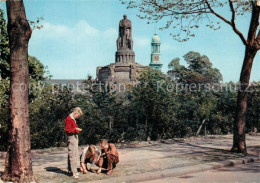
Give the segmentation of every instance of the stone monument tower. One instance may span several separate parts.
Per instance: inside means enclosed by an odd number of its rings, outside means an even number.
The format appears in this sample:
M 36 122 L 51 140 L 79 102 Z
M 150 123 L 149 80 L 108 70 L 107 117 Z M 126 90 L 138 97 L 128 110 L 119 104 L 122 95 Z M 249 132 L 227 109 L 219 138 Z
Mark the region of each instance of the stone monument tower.
M 132 25 L 130 20 L 128 20 L 126 15 L 124 15 L 124 19 L 121 20 L 119 24 L 119 35 L 117 41 L 117 50 L 115 58 L 115 62 L 130 63 L 134 63 L 135 61 L 135 54 L 133 50 L 132 30 Z
M 162 70 L 161 69 L 163 64 L 160 61 L 160 46 L 161 44 L 159 36 L 158 37 L 156 30 L 155 33 L 152 39 L 151 46 L 151 61 L 149 65 L 151 67 L 154 69 Z
M 132 28 L 132 24 L 130 20 L 129 19 L 128 20 L 126 15 L 124 15 L 122 20 L 119 23 L 119 29 L 118 38 L 116 42 L 117 44 L 117 50 L 115 54 L 115 63 L 111 63 L 110 65 L 97 67 L 97 81 L 100 82 L 108 84 L 120 84 L 124 83 L 133 84 L 138 81 L 137 80 L 140 74 L 143 70 L 147 68 L 147 66 L 144 66 L 135 62 L 135 54 L 133 50 Z

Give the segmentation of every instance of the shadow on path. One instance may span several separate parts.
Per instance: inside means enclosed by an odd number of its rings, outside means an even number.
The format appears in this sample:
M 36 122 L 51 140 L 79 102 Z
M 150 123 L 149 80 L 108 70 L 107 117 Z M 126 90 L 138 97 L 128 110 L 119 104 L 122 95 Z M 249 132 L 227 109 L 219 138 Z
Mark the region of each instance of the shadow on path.
M 215 171 L 220 172 L 239 172 L 243 173 L 247 172 L 251 173 L 255 173 L 259 174 L 260 172 L 260 162 L 258 161 L 259 162 L 254 162 L 241 165 L 232 167 L 223 168 L 215 170 Z
M 49 172 L 53 172 L 59 174 L 68 175 L 68 172 L 61 169 L 57 167 L 46 167 L 45 170 Z
M 184 175 L 186 176 L 181 176 L 177 178 L 185 179 L 194 178 L 194 176 L 188 175 Z

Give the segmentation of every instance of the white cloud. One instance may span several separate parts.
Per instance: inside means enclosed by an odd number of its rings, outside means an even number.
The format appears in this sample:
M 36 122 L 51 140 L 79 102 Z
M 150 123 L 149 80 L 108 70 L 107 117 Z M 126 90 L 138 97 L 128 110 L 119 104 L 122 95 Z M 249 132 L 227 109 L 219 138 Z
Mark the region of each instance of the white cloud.
M 72 28 L 72 32 L 73 30 L 75 34 L 76 32 L 79 37 L 79 35 L 82 36 L 89 36 L 93 37 L 91 36 L 95 37 L 99 35 L 100 35 L 100 31 L 93 27 L 89 25 L 86 21 L 82 20 L 76 24 L 74 28 Z
M 147 38 L 136 37 L 135 39 L 134 37 L 134 47 L 140 48 L 139 47 L 141 48 L 149 46 L 151 42 L 151 40 Z
M 115 28 L 112 28 L 105 30 L 103 33 L 104 38 L 116 40 L 116 39 L 118 35 L 118 33 L 116 29 Z
M 70 34 L 70 29 L 68 27 L 61 25 L 54 25 L 47 22 L 43 24 L 43 28 L 39 30 L 37 30 L 37 29 L 33 31 L 33 38 L 39 36 L 49 37 L 52 38 L 57 37 L 61 37 L 68 34 L 69 32 Z
M 101 32 L 97 29 L 88 24 L 86 21 L 82 20 L 83 21 L 80 21 L 72 27 L 61 25 L 55 25 L 48 22 L 43 23 L 43 28 L 39 30 L 34 30 L 32 37 L 32 39 L 58 39 L 62 38 L 69 42 L 75 42 L 79 41 L 83 39 L 87 39 L 99 36 L 100 34 L 101 36 Z

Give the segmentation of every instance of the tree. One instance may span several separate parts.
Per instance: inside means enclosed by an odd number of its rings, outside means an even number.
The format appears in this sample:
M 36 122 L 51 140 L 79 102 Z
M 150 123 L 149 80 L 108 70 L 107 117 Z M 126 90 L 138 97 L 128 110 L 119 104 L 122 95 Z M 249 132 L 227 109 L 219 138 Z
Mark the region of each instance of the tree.
M 197 132 L 197 136 L 198 135 L 202 126 L 206 122 L 208 122 L 216 108 L 217 102 L 216 103 L 217 97 L 214 92 L 210 89 L 210 85 L 215 84 L 219 84 L 222 80 L 222 76 L 218 69 L 212 67 L 212 64 L 208 57 L 197 52 L 190 51 L 183 56 L 188 66 L 186 67 L 180 64 L 180 58 L 176 58 L 171 61 L 168 65 L 169 69 L 168 74 L 172 80 L 177 82 L 177 86 L 185 86 L 183 92 L 181 87 L 177 87 L 179 91 L 178 100 L 179 105 L 177 113 L 179 119 L 183 118 L 190 123 L 189 125 L 192 131 L 199 129 Z M 199 124 L 201 124 L 200 129 Z
M 0 60 L 0 117 L 1 115 L 0 122 L 0 135 L 1 133 L 0 140 L 0 151 L 7 151 L 8 135 L 8 122 L 9 118 L 8 116 L 9 112 L 8 105 L 8 101 L 10 93 L 10 62 L 9 60 L 10 56 L 10 52 L 7 28 L 6 22 L 3 15 L 3 11 L 4 10 L 0 9 L 0 30 L 1 28 L 0 35 L 0 53 L 1 51 Z M 36 57 L 29 56 L 28 60 L 29 70 L 29 74 L 30 92 L 29 99 L 30 103 L 40 96 L 41 93 L 47 92 L 47 90 L 42 90 L 46 84 L 46 83 L 41 82 L 49 77 L 51 77 L 46 69 L 40 61 Z M 30 118 L 34 119 L 37 116 L 39 116 L 39 114 L 30 111 Z M 37 110 L 36 107 L 32 109 Z M 32 135 L 34 132 L 32 128 Z M 46 74 L 49 76 L 44 76 Z M 50 98 L 48 94 L 47 97 Z M 50 116 L 46 116 L 46 118 L 48 117 Z M 29 104 L 32 105 L 34 104 Z
M 161 139 L 166 138 L 170 138 L 179 133 L 173 129 L 176 127 L 175 118 L 176 107 L 175 102 L 175 93 L 167 89 L 169 85 L 170 87 L 172 84 L 165 74 L 157 70 L 149 69 L 144 71 L 143 71 L 139 79 L 139 84 L 131 90 L 133 110 L 134 110 L 139 119 L 138 121 L 145 126 L 146 135 L 146 139 L 149 138 L 153 140 Z
M 230 83 L 222 83 L 221 85 L 222 89 L 217 90 L 220 92 L 215 92 L 215 94 L 217 98 L 217 105 L 213 112 L 208 124 L 209 130 L 214 134 L 225 134 L 230 133 L 234 130 L 232 130 L 235 113 L 236 105 L 237 92 L 236 91 L 236 84 L 232 82 L 228 82 Z
M 4 13 L 2 9 L 0 9 L 0 54 L 0 78 L 3 79 L 7 78 L 10 74 L 10 67 L 8 62 L 9 58 L 10 51 L 9 50 L 9 46 L 8 35 L 7 31 L 6 22 L 4 18 Z
M 252 83 L 250 87 L 250 91 L 248 99 L 248 105 L 249 107 L 247 113 L 247 120 L 248 118 L 247 127 L 247 131 L 253 131 L 257 130 L 259 133 L 260 129 L 260 91 L 260 82 L 256 82 L 258 83 Z
M 222 80 L 222 76 L 218 69 L 216 68 L 212 68 L 212 64 L 207 56 L 203 55 L 200 55 L 200 53 L 191 51 L 189 52 L 183 56 L 185 61 L 186 61 L 188 65 L 187 69 L 184 65 L 180 65 L 180 59 L 178 58 L 173 59 L 168 65 L 168 67 L 172 69 L 168 71 L 168 73 L 171 77 L 179 82 L 188 83 L 186 84 L 193 83 L 210 83 L 208 84 L 218 83 Z
M 234 123 L 234 130 L 232 151 L 247 153 L 245 134 L 245 129 L 246 123 L 245 119 L 247 107 L 247 100 L 248 94 L 247 89 L 249 84 L 252 66 L 255 56 L 260 48 L 260 30 L 258 30 L 259 24 L 259 20 L 260 8 L 258 0 L 245 1 L 233 0 L 226 0 L 225 2 L 213 0 L 181 0 L 175 1 L 153 0 L 135 1 L 129 0 L 129 2 L 125 1 L 122 1 L 123 4 L 126 3 L 128 4 L 127 8 L 138 8 L 141 13 L 140 18 L 144 19 L 148 19 L 148 23 L 152 22 L 156 22 L 167 17 L 170 19 L 166 22 L 166 26 L 161 29 L 172 27 L 177 31 L 172 34 L 173 38 L 182 41 L 186 41 L 195 36 L 191 29 L 195 28 L 199 28 L 200 21 L 204 19 L 209 22 L 206 26 L 212 29 L 216 30 L 220 28 L 220 23 L 213 20 L 212 17 L 216 17 L 231 27 L 236 35 L 238 35 L 245 47 L 245 53 L 240 78 L 240 86 L 241 88 L 238 92 L 236 113 Z M 247 13 L 251 13 L 251 18 L 248 30 L 248 34 L 246 39 L 236 24 L 236 20 L 237 16 L 242 16 Z M 229 19 L 218 13 L 217 9 L 228 7 L 231 12 L 231 18 Z M 182 34 L 180 32 L 184 33 L 185 38 L 182 38 Z M 177 26 L 180 30 L 178 32 Z
M 51 84 L 45 83 L 44 87 L 40 86 L 43 88 L 38 96 L 36 92 L 33 93 L 34 97 L 29 105 L 30 113 L 30 118 L 31 140 L 31 144 L 32 148 L 40 148 L 57 147 L 64 146 L 65 139 L 64 128 L 64 120 L 74 107 L 76 107 L 76 104 L 72 97 L 72 94 L 67 87 L 56 86 L 60 88 L 55 88 L 55 93 L 53 93 L 53 87 Z
M 8 27 L 8 31 L 10 50 L 10 70 L 11 74 L 10 91 L 10 120 L 11 122 L 9 134 L 9 143 L 5 163 L 5 169 L 2 178 L 4 181 L 23 182 L 30 182 L 35 181 L 33 174 L 31 156 L 30 127 L 29 120 L 28 99 L 29 85 L 28 62 L 28 44 L 32 31 L 26 17 L 24 4 L 22 0 L 15 1 L 11 0 L 7 0 L 6 4 L 7 6 Z
M 2 9 L 0 9 L 0 87 L 0 102 L 1 112 L 8 104 L 8 89 L 10 84 L 9 81 L 10 70 L 10 66 L 8 62 L 10 52 L 9 51 L 9 46 L 8 35 L 7 31 L 6 22 L 4 18 L 4 13 Z

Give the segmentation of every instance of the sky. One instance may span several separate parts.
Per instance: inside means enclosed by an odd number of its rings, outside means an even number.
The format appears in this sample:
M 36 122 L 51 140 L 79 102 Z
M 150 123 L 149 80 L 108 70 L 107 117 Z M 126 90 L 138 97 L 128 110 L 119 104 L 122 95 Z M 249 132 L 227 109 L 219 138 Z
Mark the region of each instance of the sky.
M 118 25 L 124 14 L 132 21 L 134 48 L 137 62 L 143 65 L 149 65 L 150 61 L 151 47 L 151 40 L 155 32 L 155 27 L 161 27 L 165 21 L 158 22 L 157 24 L 147 24 L 146 20 L 142 20 L 136 16 L 140 12 L 136 9 L 128 9 L 118 0 L 24 0 L 27 18 L 34 21 L 39 17 L 45 18 L 40 23 L 44 27 L 39 30 L 35 29 L 30 40 L 29 47 L 29 54 L 38 58 L 49 70 L 54 79 L 85 79 L 89 74 L 95 77 L 97 66 L 104 66 L 115 62 L 116 42 L 118 35 Z M 168 69 L 168 63 L 173 59 L 177 57 L 181 58 L 181 63 L 184 64 L 183 56 L 190 51 L 195 51 L 208 56 L 214 67 L 219 69 L 223 76 L 223 82 L 233 81 L 238 82 L 239 78 L 245 50 L 244 46 L 239 38 L 228 25 L 221 23 L 222 28 L 216 31 L 206 28 L 202 23 L 201 28 L 195 31 L 196 37 L 186 42 L 179 42 L 173 39 L 169 34 L 174 30 L 171 28 L 157 32 L 161 40 L 161 61 L 163 65 L 162 71 L 166 73 Z M 258 53 L 254 61 L 251 78 L 251 81 L 260 81 L 260 54 Z M 246 38 L 250 18 L 250 14 L 237 19 L 238 28 L 243 32 Z M 221 14 L 223 14 L 226 18 L 230 18 L 230 12 L 223 8 L 216 10 Z M 5 9 L 5 2 L 0 2 L 1 8 Z

